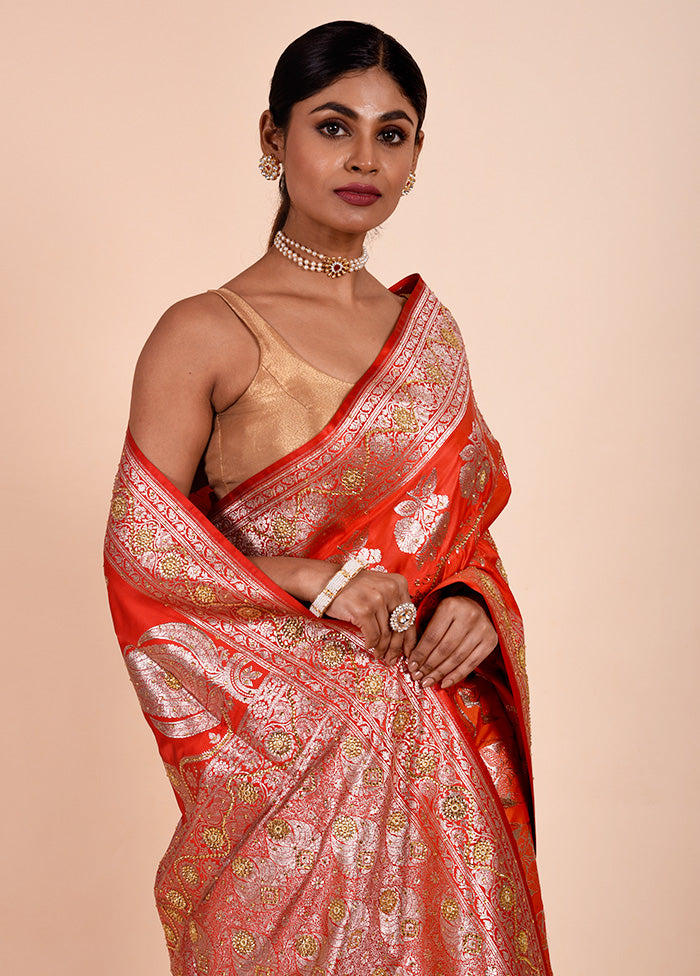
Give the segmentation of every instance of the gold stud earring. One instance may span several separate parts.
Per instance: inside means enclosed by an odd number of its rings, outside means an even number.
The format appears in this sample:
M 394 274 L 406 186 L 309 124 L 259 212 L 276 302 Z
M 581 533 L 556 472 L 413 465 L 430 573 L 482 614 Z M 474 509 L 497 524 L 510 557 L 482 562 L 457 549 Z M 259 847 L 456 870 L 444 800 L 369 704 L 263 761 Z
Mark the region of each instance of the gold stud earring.
M 264 178 L 268 180 L 276 180 L 280 175 L 282 167 L 280 162 L 273 154 L 264 154 L 259 161 L 259 169 Z
M 402 192 L 402 196 L 408 195 L 414 187 L 416 182 L 416 175 L 414 171 L 411 171 L 407 179 Z

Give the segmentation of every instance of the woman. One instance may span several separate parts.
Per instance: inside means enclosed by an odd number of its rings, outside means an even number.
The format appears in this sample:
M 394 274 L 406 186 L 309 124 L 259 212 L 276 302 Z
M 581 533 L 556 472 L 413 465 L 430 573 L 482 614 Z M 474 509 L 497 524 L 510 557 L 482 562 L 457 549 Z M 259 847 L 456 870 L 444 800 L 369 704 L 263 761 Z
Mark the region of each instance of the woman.
M 339 21 L 311 30 L 288 47 L 277 66 L 260 126 L 263 176 L 282 176 L 282 201 L 267 253 L 223 288 L 182 301 L 166 312 L 146 344 L 136 369 L 128 438 L 115 487 L 106 543 L 107 576 L 115 625 L 131 675 L 180 804 L 183 817 L 157 874 L 156 895 L 175 974 L 344 974 L 548 974 L 549 968 L 531 834 L 527 699 L 521 622 L 487 529 L 510 494 L 503 459 L 474 402 L 459 332 L 449 313 L 416 275 L 387 291 L 365 268 L 364 237 L 391 214 L 415 180 L 426 100 L 424 81 L 414 60 L 393 38 L 368 25 Z

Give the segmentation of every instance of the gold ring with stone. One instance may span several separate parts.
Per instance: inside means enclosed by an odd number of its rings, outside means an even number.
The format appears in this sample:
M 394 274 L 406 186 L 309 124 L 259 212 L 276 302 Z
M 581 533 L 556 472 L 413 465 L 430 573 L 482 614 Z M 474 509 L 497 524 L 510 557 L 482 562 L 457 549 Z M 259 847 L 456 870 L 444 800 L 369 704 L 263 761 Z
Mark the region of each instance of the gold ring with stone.
M 389 626 L 391 630 L 397 633 L 401 633 L 405 631 L 415 623 L 417 614 L 416 609 L 413 603 L 407 602 L 397 606 L 392 612 L 389 618 Z

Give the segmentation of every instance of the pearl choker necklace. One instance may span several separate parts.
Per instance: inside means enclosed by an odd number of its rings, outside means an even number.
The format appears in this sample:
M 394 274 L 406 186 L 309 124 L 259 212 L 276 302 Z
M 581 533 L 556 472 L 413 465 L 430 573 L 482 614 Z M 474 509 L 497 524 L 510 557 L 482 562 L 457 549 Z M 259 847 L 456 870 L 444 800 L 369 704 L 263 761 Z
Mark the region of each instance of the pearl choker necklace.
M 352 259 L 341 257 L 330 257 L 315 251 L 290 239 L 280 230 L 276 234 L 272 243 L 277 250 L 304 270 L 323 272 L 331 278 L 339 277 L 351 272 L 360 270 L 366 263 L 369 256 L 365 246 L 360 257 Z M 302 254 L 295 253 L 293 249 L 308 254 L 310 258 L 303 257 Z

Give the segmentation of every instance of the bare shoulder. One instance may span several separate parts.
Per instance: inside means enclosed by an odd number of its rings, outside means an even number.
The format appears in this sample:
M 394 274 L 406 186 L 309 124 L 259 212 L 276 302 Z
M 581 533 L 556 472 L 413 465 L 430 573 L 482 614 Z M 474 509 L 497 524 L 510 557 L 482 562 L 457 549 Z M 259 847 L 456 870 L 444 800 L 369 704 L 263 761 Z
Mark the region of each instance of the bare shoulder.
M 136 368 L 136 380 L 144 378 L 150 380 L 165 374 L 206 390 L 214 399 L 231 401 L 247 387 L 256 371 L 258 359 L 258 347 L 252 335 L 234 312 L 217 293 L 208 292 L 183 299 L 166 310 L 159 320 L 145 344 Z
M 243 324 L 218 294 L 206 293 L 177 302 L 163 314 L 147 341 L 137 364 L 133 384 L 129 425 L 136 442 L 150 460 L 184 493 L 188 492 L 198 464 L 210 437 L 213 413 L 224 409 L 236 400 L 249 385 L 257 369 L 258 346 Z
M 221 349 L 222 344 L 235 343 L 245 338 L 247 331 L 236 315 L 220 296 L 211 291 L 186 298 L 170 306 L 162 315 L 145 344 L 144 352 L 171 352 L 175 354 L 195 355 L 196 359 Z

